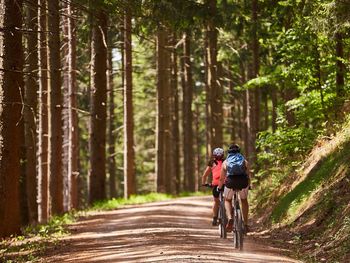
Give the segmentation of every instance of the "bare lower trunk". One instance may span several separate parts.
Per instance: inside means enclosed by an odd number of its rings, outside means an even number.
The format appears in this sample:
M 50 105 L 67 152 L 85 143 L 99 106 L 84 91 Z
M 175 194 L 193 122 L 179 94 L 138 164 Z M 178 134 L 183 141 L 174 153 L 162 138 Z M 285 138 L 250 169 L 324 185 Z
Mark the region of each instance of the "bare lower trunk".
M 135 163 L 134 142 L 134 131 L 133 108 L 133 97 L 132 92 L 133 88 L 132 79 L 132 36 L 131 32 L 132 28 L 132 19 L 130 10 L 126 10 L 124 21 L 124 61 L 125 71 L 124 94 L 124 197 L 127 198 L 131 195 L 136 193 Z
M 68 104 L 68 113 L 69 119 L 68 128 L 69 132 L 68 161 L 69 159 L 68 168 L 68 180 L 70 188 L 69 189 L 69 209 L 78 207 L 78 194 L 79 156 L 78 122 L 77 109 L 77 89 L 76 66 L 76 29 L 74 17 L 74 13 L 72 9 L 71 3 L 67 3 L 68 23 L 68 55 L 69 59 L 68 64 L 68 80 L 69 78 L 68 93 L 69 97 Z
M 92 49 L 91 54 L 92 58 L 91 73 L 91 103 L 90 142 L 90 162 L 91 166 L 89 178 L 90 179 L 89 186 L 89 203 L 91 204 L 96 201 L 106 198 L 106 189 L 105 185 L 106 173 L 105 167 L 106 161 L 106 154 L 105 150 L 106 144 L 106 100 L 107 82 L 106 78 L 107 64 L 107 49 L 106 45 L 107 35 L 107 16 L 100 8 L 94 12 L 95 16 L 92 32 Z
M 193 151 L 193 129 L 192 125 L 193 117 L 192 108 L 193 86 L 192 74 L 191 51 L 191 42 L 189 32 L 185 33 L 184 50 L 184 71 L 185 83 L 183 93 L 183 129 L 184 139 L 183 143 L 184 159 L 184 174 L 185 190 L 190 191 L 195 191 L 195 181 Z
M 20 229 L 20 216 L 19 185 L 20 163 L 20 155 L 19 151 L 20 147 L 20 127 L 18 124 L 21 118 L 21 91 L 23 88 L 23 66 L 22 35 L 20 29 L 22 26 L 22 14 L 21 10 L 22 4 L 22 0 L 1 0 L 0 19 L 0 24 L 1 28 L 7 28 L 0 37 L 0 51 L 2 55 L 0 59 L 0 67 L 5 70 L 0 73 L 1 100 L 0 109 L 0 134 L 1 138 L 0 151 L 1 158 L 0 165 L 0 237 L 4 237 L 13 234 L 19 233 Z
M 59 0 L 50 0 L 48 3 L 48 31 L 51 32 L 48 36 L 48 47 L 49 55 L 48 53 L 49 85 L 49 91 L 48 104 L 50 109 L 49 112 L 49 150 L 48 165 L 50 181 L 51 210 L 53 214 L 62 214 L 64 210 L 63 201 L 63 187 L 62 164 L 62 104 L 61 83 L 60 50 L 59 4 Z
M 173 179 L 176 193 L 180 193 L 181 182 L 180 175 L 180 154 L 179 149 L 180 149 L 179 126 L 179 106 L 178 83 L 178 68 L 177 64 L 178 62 L 176 50 L 174 49 L 171 56 L 172 75 L 171 80 L 171 89 L 172 93 L 171 97 L 173 98 L 173 107 L 172 130 L 173 152 L 172 159 L 172 170 L 174 175 Z M 172 41 L 172 45 L 175 46 L 176 42 L 176 37 L 175 32 Z
M 47 39 L 45 31 L 46 31 L 46 0 L 39 0 L 38 4 L 39 8 L 38 14 L 39 22 L 38 44 L 39 54 L 39 110 L 38 145 L 38 203 L 39 207 L 38 212 L 38 218 L 39 222 L 47 222 L 49 215 L 49 211 L 48 198 L 49 194 L 48 177 L 48 109 L 47 105 L 48 101 L 48 83 L 47 60 Z
M 24 94 L 25 100 L 24 114 L 26 159 L 25 168 L 26 174 L 26 181 L 27 203 L 29 215 L 29 223 L 34 224 L 38 219 L 37 190 L 36 163 L 36 155 L 37 151 L 36 138 L 37 99 L 38 85 L 38 51 L 37 34 L 27 34 L 27 66 L 26 68 L 29 73 L 26 77 L 25 82 L 25 90 Z M 26 7 L 26 23 L 29 29 L 36 33 L 38 29 L 38 7 L 36 2 L 31 5 Z

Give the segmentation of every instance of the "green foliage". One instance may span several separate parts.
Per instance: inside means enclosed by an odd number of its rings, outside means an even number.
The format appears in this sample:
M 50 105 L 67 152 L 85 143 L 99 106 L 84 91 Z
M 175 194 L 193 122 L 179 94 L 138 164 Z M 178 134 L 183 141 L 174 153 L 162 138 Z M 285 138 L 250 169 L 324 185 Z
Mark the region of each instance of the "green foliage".
M 312 147 L 316 138 L 318 134 L 314 129 L 310 128 L 298 127 L 294 128 L 288 127 L 280 128 L 274 133 L 268 131 L 260 133 L 257 142 L 260 151 L 258 155 L 258 163 L 266 165 L 267 163 L 271 165 L 277 165 L 280 163 L 289 163 L 294 160 L 300 160 L 304 158 L 308 153 Z

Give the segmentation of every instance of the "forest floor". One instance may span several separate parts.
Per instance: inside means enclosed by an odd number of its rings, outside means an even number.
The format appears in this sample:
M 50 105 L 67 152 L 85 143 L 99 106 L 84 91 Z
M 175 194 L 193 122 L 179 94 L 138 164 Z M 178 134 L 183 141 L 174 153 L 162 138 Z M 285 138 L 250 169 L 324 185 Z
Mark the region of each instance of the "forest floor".
M 45 262 L 247 262 L 251 263 L 264 262 L 300 262 L 284 256 L 288 251 L 270 247 L 267 242 L 262 242 L 260 238 L 252 237 L 258 233 L 251 232 L 246 238 L 243 251 L 234 250 L 231 235 L 226 239 L 219 239 L 218 227 L 211 227 L 211 197 L 207 196 L 200 197 L 188 197 L 141 205 L 125 206 L 124 208 L 106 212 L 96 212 L 90 213 L 68 227 L 72 234 L 64 237 L 55 246 L 49 247 L 44 256 L 40 261 Z

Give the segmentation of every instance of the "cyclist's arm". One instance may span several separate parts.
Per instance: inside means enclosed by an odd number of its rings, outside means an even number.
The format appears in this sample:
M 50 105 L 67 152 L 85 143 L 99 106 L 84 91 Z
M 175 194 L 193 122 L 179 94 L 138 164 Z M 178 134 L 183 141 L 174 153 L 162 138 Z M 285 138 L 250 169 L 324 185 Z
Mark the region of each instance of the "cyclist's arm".
M 222 165 L 220 176 L 219 184 L 218 188 L 219 187 L 221 190 L 222 188 L 223 187 L 226 175 L 226 163 L 225 161 Z
M 202 184 L 205 184 L 208 176 L 209 176 L 210 172 L 211 172 L 211 168 L 208 166 L 207 166 L 202 176 Z

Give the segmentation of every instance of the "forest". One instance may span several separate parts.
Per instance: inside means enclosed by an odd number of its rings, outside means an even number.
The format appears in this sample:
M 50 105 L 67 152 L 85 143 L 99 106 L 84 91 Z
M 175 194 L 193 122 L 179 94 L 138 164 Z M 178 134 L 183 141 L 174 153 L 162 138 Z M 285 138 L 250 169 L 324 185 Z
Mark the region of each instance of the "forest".
M 97 201 L 153 192 L 175 194 L 202 190 L 200 178 L 214 147 L 222 147 L 226 150 L 230 142 L 239 143 L 253 170 L 253 187 L 260 187 L 266 178 L 280 178 L 300 166 L 320 138 L 327 140 L 337 133 L 350 114 L 349 63 L 350 39 L 350 2 L 346 0 L 157 0 L 1 0 L 0 5 L 0 139 L 0 237 L 19 234 L 23 226 L 47 222 L 52 216 L 87 207 Z

